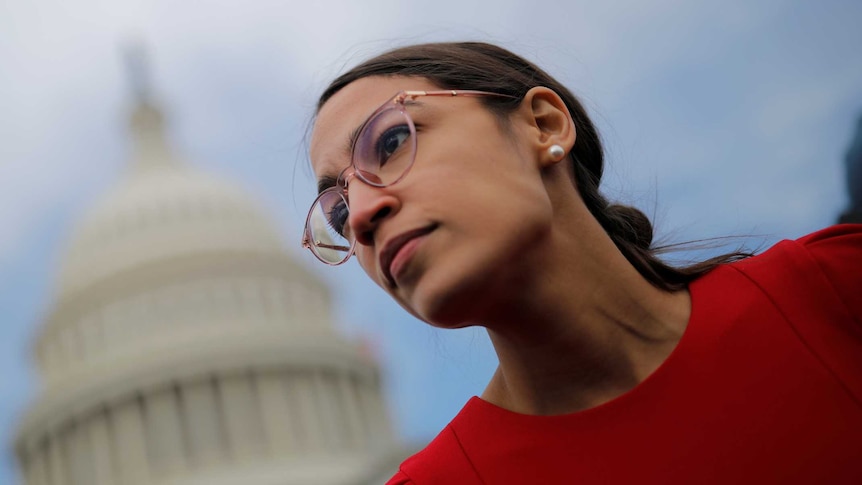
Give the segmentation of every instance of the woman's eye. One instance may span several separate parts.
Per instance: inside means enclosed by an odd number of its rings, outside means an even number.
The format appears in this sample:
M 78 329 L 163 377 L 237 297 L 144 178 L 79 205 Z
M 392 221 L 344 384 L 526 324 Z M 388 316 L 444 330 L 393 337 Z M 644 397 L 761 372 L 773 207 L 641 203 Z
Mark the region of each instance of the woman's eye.
M 326 216 L 329 225 L 335 232 L 345 238 L 345 233 L 349 211 L 347 206 L 343 201 L 333 206 L 328 212 Z
M 404 124 L 391 127 L 381 134 L 377 143 L 377 156 L 380 166 L 384 165 L 388 160 L 404 143 L 410 136 L 410 129 L 408 125 Z

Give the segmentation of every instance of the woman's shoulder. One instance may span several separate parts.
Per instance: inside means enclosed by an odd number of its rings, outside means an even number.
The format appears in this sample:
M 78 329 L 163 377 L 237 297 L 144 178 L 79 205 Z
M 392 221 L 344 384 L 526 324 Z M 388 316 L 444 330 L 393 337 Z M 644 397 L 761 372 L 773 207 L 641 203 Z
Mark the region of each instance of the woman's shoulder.
M 402 463 L 397 474 L 387 485 L 405 484 L 460 483 L 468 484 L 475 483 L 482 483 L 465 452 L 459 443 L 451 425 L 446 427 L 422 450 L 409 458 Z
M 862 225 L 845 224 L 830 227 L 795 240 L 782 241 L 760 255 L 729 265 L 752 283 L 758 292 L 766 296 L 768 302 L 793 329 L 794 333 L 833 375 L 837 377 L 857 400 L 862 404 Z
M 824 262 L 846 259 L 862 254 L 862 224 L 840 224 L 827 227 L 793 240 L 782 240 L 762 254 L 739 262 L 740 266 L 746 266 L 752 261 L 756 261 L 765 256 L 780 252 L 785 257 L 800 257 L 804 254 L 817 260 Z
M 817 300 L 810 298 L 810 292 L 832 294 L 840 300 L 838 306 L 843 307 L 853 318 L 857 324 L 862 325 L 862 279 L 862 224 L 843 224 L 826 228 L 797 239 L 782 241 L 760 255 L 740 261 L 730 265 L 753 281 L 778 302 L 798 296 L 811 303 L 823 303 L 822 299 Z
M 835 290 L 849 308 L 853 309 L 857 319 L 862 311 L 862 224 L 841 224 L 810 234 L 795 241 L 796 245 L 805 251 L 812 259 L 822 273 L 833 285 Z
M 478 397 L 473 397 L 462 409 L 456 417 L 422 450 L 405 460 L 401 465 L 398 472 L 390 480 L 386 485 L 443 484 L 450 484 L 455 483 L 467 485 L 483 483 L 456 433 L 454 425 L 471 421 L 473 416 L 478 412 L 476 404 Z
M 410 479 L 411 478 L 399 470 L 395 475 L 386 482 L 386 485 L 416 485 L 416 482 Z
M 831 226 L 825 228 L 802 237 L 796 240 L 799 244 L 812 245 L 822 242 L 828 241 L 839 244 L 854 244 L 858 245 L 862 239 L 862 224 L 840 224 Z

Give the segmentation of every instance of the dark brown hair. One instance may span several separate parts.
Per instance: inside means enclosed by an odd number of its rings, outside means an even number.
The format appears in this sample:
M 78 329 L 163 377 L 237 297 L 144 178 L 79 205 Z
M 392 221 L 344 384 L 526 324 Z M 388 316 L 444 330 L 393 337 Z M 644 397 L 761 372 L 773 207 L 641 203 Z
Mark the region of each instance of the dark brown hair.
M 488 91 L 510 95 L 515 98 L 485 97 L 479 99 L 485 106 L 503 119 L 516 109 L 527 92 L 533 87 L 544 86 L 554 90 L 563 99 L 574 121 L 577 137 L 569 156 L 573 164 L 577 190 L 591 213 L 599 222 L 628 261 L 649 281 L 658 288 L 669 290 L 683 289 L 692 281 L 720 264 L 734 261 L 752 255 L 748 252 L 736 251 L 683 267 L 675 267 L 661 260 L 657 254 L 668 247 L 653 247 L 653 227 L 647 216 L 637 208 L 610 203 L 598 190 L 603 170 L 604 156 L 600 136 L 581 103 L 567 88 L 534 64 L 509 51 L 494 45 L 478 42 L 455 43 L 430 43 L 397 48 L 366 61 L 335 79 L 322 94 L 318 103 L 318 110 L 338 91 L 355 80 L 371 76 L 412 76 L 425 78 L 442 89 L 464 89 Z

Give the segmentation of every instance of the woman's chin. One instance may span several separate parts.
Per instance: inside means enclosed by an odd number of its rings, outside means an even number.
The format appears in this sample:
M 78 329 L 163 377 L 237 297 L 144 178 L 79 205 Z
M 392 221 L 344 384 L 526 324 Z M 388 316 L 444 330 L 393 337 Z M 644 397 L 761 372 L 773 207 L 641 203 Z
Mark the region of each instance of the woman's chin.
M 440 267 L 423 275 L 414 286 L 396 298 L 405 309 L 422 320 L 436 327 L 445 328 L 461 328 L 480 322 L 493 296 L 484 290 L 488 288 L 485 277 L 470 276 L 471 272 L 459 271 L 467 268 L 455 265 L 458 270 L 445 271 Z M 488 272 L 478 272 L 484 276 Z

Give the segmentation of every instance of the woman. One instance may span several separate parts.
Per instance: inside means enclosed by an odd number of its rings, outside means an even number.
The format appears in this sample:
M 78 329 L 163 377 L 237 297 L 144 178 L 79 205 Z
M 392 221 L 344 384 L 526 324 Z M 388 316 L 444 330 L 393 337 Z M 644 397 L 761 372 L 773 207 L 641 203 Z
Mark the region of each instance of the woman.
M 320 98 L 309 151 L 320 193 L 309 214 L 303 241 L 325 264 L 341 264 L 354 253 L 368 275 L 410 313 L 436 327 L 485 326 L 499 358 L 499 367 L 481 397 L 474 397 L 426 449 L 404 462 L 391 484 L 556 483 L 787 483 L 862 482 L 862 227 L 846 225 L 825 230 L 796 241 L 785 241 L 758 257 L 733 252 L 683 269 L 664 264 L 653 254 L 651 224 L 638 209 L 610 204 L 598 191 L 604 158 L 598 134 L 579 102 L 568 90 L 536 66 L 499 47 L 477 42 L 408 46 L 374 57 L 335 80 Z

